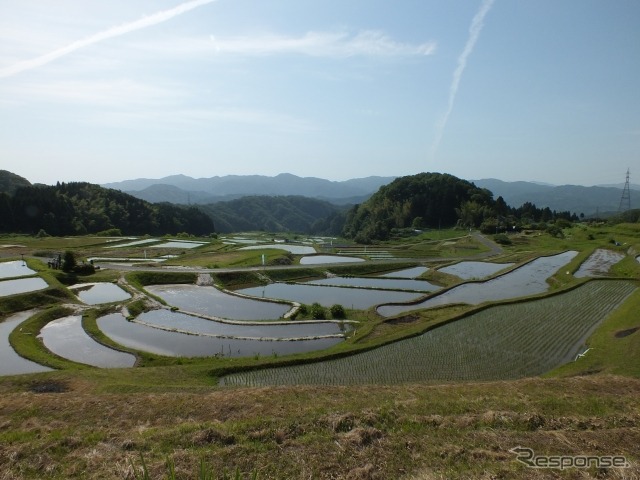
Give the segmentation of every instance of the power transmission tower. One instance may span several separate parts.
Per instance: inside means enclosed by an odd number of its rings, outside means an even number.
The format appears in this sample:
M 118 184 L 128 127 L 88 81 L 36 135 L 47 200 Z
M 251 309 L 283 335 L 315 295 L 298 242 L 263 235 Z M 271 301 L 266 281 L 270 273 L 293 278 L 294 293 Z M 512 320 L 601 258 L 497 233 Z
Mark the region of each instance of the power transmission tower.
M 621 197 L 618 212 L 622 212 L 624 206 L 624 211 L 630 210 L 631 206 L 630 197 L 630 172 L 628 168 L 626 175 L 626 180 Z

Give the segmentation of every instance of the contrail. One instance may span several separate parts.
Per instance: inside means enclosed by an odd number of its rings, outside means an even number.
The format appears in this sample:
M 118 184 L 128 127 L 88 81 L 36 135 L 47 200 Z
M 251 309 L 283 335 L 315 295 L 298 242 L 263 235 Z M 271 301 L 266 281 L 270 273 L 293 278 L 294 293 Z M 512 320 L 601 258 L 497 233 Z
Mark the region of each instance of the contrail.
M 45 65 L 59 58 L 67 55 L 77 50 L 111 38 L 119 36 L 167 21 L 177 16 L 204 5 L 214 2 L 215 0 L 191 0 L 170 9 L 164 10 L 142 18 L 138 20 L 113 27 L 88 37 L 74 42 L 68 45 L 33 59 L 20 62 L 0 70 L 0 78 L 4 78 Z
M 437 124 L 435 137 L 431 149 L 431 158 L 434 159 L 443 136 L 449 118 L 452 112 L 456 96 L 462 75 L 466 66 L 468 58 L 472 52 L 484 25 L 484 19 L 494 3 L 494 0 L 483 0 L 480 8 L 472 20 L 469 30 L 469 36 L 462 52 L 458 59 L 457 66 L 453 74 L 452 82 L 450 86 L 449 95 L 448 106 L 446 111 Z

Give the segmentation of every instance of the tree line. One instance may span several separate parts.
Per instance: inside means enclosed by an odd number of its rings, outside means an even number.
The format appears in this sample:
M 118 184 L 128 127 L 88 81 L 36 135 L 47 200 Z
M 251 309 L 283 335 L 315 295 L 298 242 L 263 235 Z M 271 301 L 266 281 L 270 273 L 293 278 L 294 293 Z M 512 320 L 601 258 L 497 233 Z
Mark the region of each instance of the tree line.
M 152 204 L 119 191 L 83 182 L 59 183 L 55 186 L 39 185 L 23 186 L 16 189 L 14 194 L 0 193 L 0 232 L 34 234 L 41 232 L 51 235 L 71 235 L 94 234 L 117 229 L 123 235 L 153 235 L 174 234 L 185 232 L 196 235 L 208 235 L 214 231 L 214 224 L 210 217 L 195 207 L 184 207 L 166 203 Z
M 502 196 L 495 199 L 490 191 L 448 174 L 422 173 L 416 175 L 401 177 L 382 187 L 365 202 L 349 207 L 337 206 L 325 201 L 299 196 L 250 196 L 231 201 L 199 206 L 182 206 L 166 203 L 150 203 L 120 191 L 82 182 L 59 183 L 55 186 L 37 185 L 17 185 L 12 194 L 0 191 L 0 232 L 34 234 L 41 232 L 51 235 L 77 235 L 116 231 L 125 235 L 159 235 L 185 232 L 194 235 L 207 235 L 213 232 L 231 232 L 257 230 L 270 231 L 290 231 L 307 234 L 344 236 L 360 243 L 370 243 L 389 239 L 398 234 L 406 234 L 420 229 L 458 227 L 479 229 L 484 233 L 499 233 L 527 228 L 539 228 L 555 235 L 561 234 L 562 223 L 580 220 L 577 216 L 567 211 L 559 212 L 528 202 L 517 208 L 507 205 Z

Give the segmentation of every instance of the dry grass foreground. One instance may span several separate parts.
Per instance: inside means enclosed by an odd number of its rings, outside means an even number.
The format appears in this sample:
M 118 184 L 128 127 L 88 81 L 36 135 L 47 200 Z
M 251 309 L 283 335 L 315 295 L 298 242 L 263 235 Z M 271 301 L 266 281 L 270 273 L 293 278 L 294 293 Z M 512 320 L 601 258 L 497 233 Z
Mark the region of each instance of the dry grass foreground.
M 37 478 L 86 478 L 91 479 L 134 478 L 134 468 L 141 469 L 140 452 L 144 457 L 152 478 L 167 478 L 166 458 L 174 460 L 178 478 L 197 478 L 198 465 L 203 460 L 217 472 L 241 470 L 244 479 L 257 470 L 259 479 L 395 479 L 481 478 L 640 478 L 640 379 L 598 375 L 584 377 L 431 386 L 416 384 L 392 386 L 322 387 L 214 388 L 205 393 L 95 393 L 91 384 L 74 376 L 38 383 L 4 382 L 0 387 L 0 479 Z M 517 461 L 510 449 L 521 446 L 533 449 L 537 455 L 624 455 L 632 466 L 622 469 L 532 469 Z

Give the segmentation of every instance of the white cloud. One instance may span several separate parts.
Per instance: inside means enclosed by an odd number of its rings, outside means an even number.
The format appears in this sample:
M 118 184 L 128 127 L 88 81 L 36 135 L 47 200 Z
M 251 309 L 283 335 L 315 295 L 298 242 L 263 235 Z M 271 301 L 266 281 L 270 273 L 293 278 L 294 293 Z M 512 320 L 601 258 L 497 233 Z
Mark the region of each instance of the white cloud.
M 157 12 L 151 15 L 146 16 L 136 21 L 130 22 L 105 30 L 52 51 L 48 53 L 29 60 L 22 61 L 0 69 L 0 78 L 10 77 L 25 71 L 40 67 L 49 63 L 59 58 L 70 54 L 78 50 L 100 42 L 161 23 L 165 22 L 177 16 L 204 5 L 211 3 L 216 0 L 191 0 L 170 9 Z
M 447 109 L 437 124 L 435 138 L 431 148 L 431 158 L 435 157 L 444 133 L 449 118 L 452 112 L 462 75 L 466 67 L 467 61 L 475 46 L 484 25 L 484 19 L 494 3 L 494 0 L 483 0 L 480 8 L 472 20 L 469 30 L 469 35 L 463 51 L 459 57 L 456 69 L 454 70 L 452 82 L 449 91 L 449 97 Z
M 365 30 L 356 33 L 311 31 L 301 36 L 291 36 L 276 34 L 247 35 L 230 37 L 220 37 L 213 35 L 206 37 L 174 38 L 161 42 L 137 44 L 137 47 L 150 51 L 156 51 L 172 55 L 194 55 L 208 53 L 249 56 L 262 55 L 295 54 L 318 57 L 385 56 L 401 56 L 432 55 L 436 49 L 436 42 L 427 42 L 419 44 L 410 44 L 397 42 L 381 31 Z
M 354 35 L 343 32 L 310 32 L 300 37 L 289 37 L 277 35 L 258 37 L 238 37 L 213 41 L 217 51 L 224 53 L 253 55 L 291 53 L 324 57 L 345 57 L 361 55 L 368 56 L 388 56 L 431 55 L 435 50 L 435 43 L 426 43 L 418 45 L 403 44 L 393 40 L 382 32 L 376 31 L 362 31 Z

